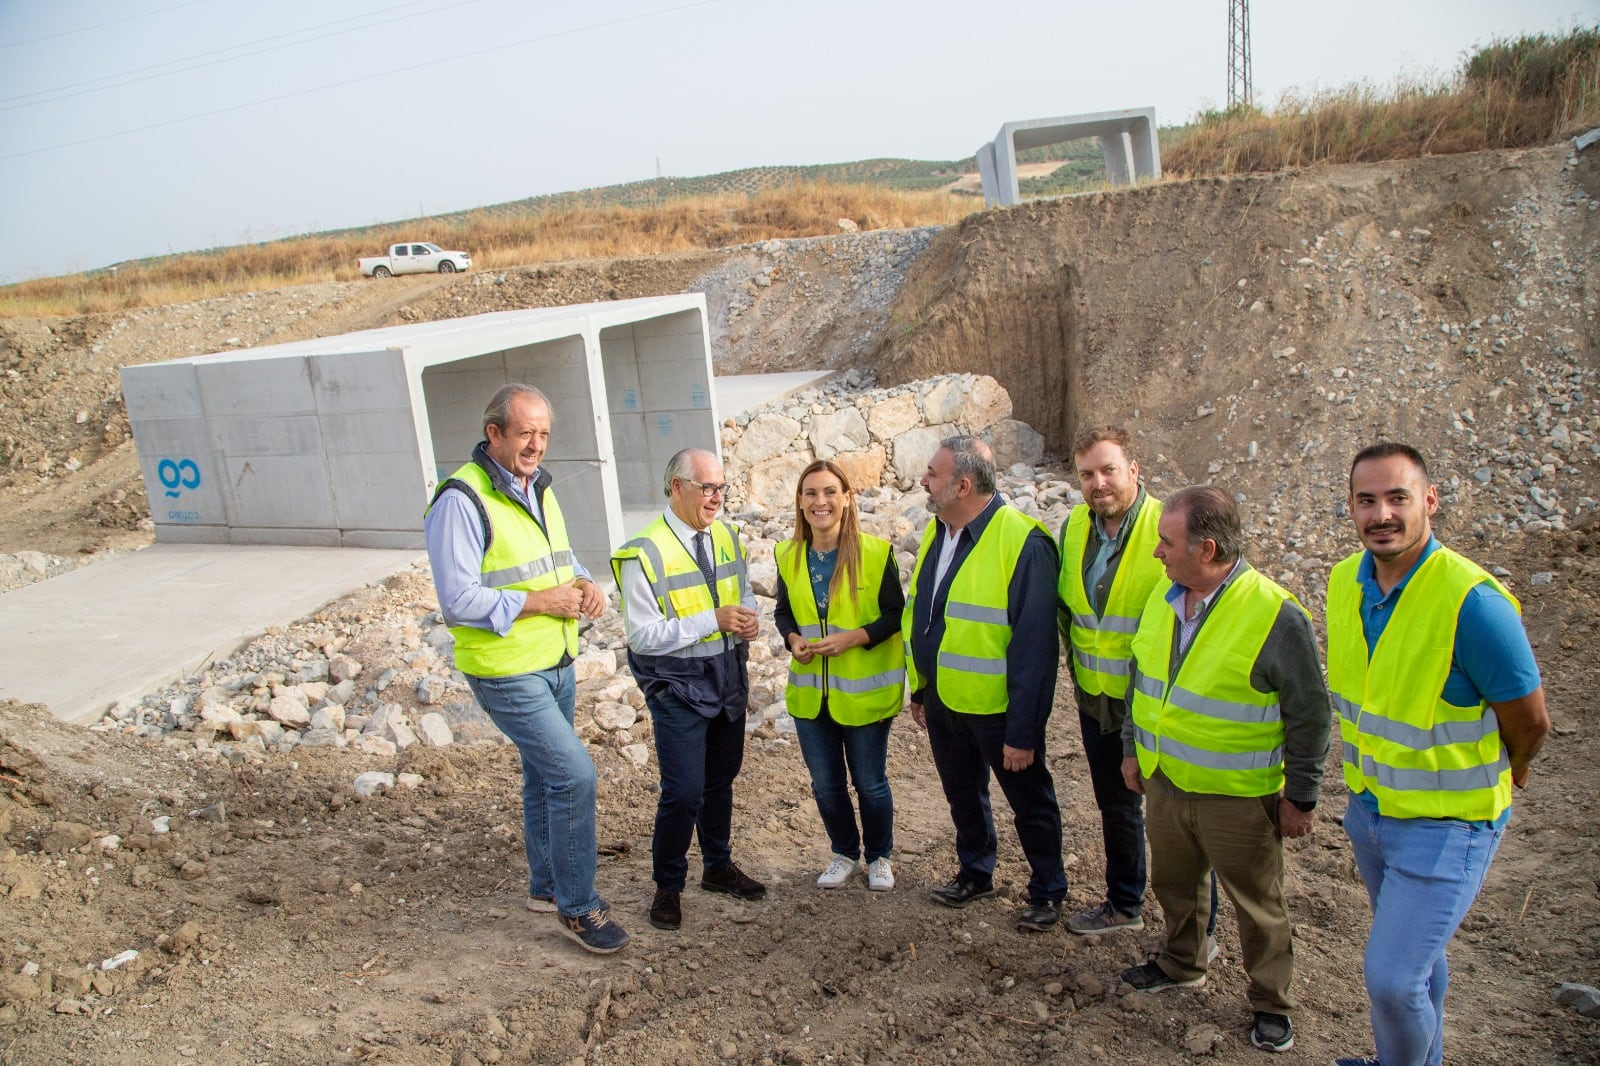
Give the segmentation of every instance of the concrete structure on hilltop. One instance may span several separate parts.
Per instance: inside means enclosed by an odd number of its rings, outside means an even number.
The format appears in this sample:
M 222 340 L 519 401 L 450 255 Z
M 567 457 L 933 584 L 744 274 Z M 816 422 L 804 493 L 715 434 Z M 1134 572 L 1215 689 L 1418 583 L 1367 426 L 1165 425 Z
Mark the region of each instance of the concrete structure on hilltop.
M 993 142 L 982 145 L 976 152 L 987 206 L 1011 206 L 1020 202 L 1016 155 L 1023 150 L 1088 137 L 1099 138 L 1110 184 L 1128 184 L 1141 179 L 1159 179 L 1161 172 L 1154 107 L 1080 115 L 1009 122 L 1004 125 Z
M 423 510 L 437 482 L 466 461 L 481 435 L 482 408 L 495 387 L 513 380 L 535 385 L 547 394 L 554 409 L 554 431 L 545 464 L 555 478 L 575 550 L 594 574 L 604 574 L 611 548 L 626 539 L 624 512 L 651 512 L 665 505 L 659 478 L 671 454 L 686 446 L 721 452 L 704 295 L 700 293 L 478 315 L 122 368 L 123 391 L 159 542 L 178 543 L 421 548 Z

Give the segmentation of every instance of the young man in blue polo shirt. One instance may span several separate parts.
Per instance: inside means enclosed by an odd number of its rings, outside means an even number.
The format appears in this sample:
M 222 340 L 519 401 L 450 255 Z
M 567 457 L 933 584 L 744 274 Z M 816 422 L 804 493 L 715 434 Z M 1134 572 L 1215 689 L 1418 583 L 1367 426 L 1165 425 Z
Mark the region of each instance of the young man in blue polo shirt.
M 1440 500 L 1420 453 L 1408 445 L 1381 441 L 1357 453 L 1350 471 L 1349 509 L 1365 549 L 1334 566 L 1328 586 L 1328 674 L 1343 739 L 1345 779 L 1352 793 L 1344 821 L 1375 914 L 1363 964 L 1378 1057 L 1337 1059 L 1337 1066 L 1434 1066 L 1442 1064 L 1443 1007 L 1448 981 L 1446 947 L 1478 893 L 1509 819 L 1513 786 L 1526 787 L 1532 761 L 1550 727 L 1540 677 L 1514 598 L 1490 575 L 1433 538 L 1430 519 Z

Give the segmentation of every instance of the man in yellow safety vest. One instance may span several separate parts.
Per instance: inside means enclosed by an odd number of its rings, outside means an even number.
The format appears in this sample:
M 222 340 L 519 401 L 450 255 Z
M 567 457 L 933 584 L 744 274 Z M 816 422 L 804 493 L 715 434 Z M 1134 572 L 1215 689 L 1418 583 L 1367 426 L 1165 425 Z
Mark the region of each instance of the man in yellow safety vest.
M 1123 776 L 1129 788 L 1146 794 L 1151 883 L 1165 914 L 1168 935 L 1159 956 L 1121 975 L 1132 988 L 1149 992 L 1204 984 L 1208 959 L 1199 916 L 1205 881 L 1212 871 L 1235 904 L 1254 1020 L 1249 1037 L 1256 1048 L 1280 1053 L 1293 1047 L 1292 938 L 1284 900 L 1282 839 L 1310 834 L 1331 732 L 1330 708 L 1309 616 L 1295 599 L 1244 561 L 1242 523 L 1233 497 L 1213 486 L 1198 486 L 1171 495 L 1159 523 L 1156 553 L 1170 579 L 1155 587 L 1132 642 L 1131 705 L 1124 731 Z
M 596 890 L 596 767 L 573 727 L 575 689 L 572 662 L 578 651 L 578 616 L 599 617 L 606 598 L 573 555 L 550 474 L 541 467 L 553 423 L 549 402 L 537 388 L 511 383 L 493 393 L 483 417 L 484 438 L 468 462 L 440 484 L 424 518 L 424 532 L 440 609 L 454 639 L 453 659 L 493 722 L 518 748 L 522 758 L 525 849 L 530 869 L 528 909 L 558 913 L 562 931 L 588 951 L 607 954 L 629 942 Z
M 653 875 L 657 888 L 648 916 L 653 927 L 676 931 L 682 924 L 681 896 L 687 879 L 687 853 L 691 840 L 698 836 L 702 862 L 701 889 L 751 901 L 763 898 L 767 889 L 733 863 L 730 839 L 734 781 L 742 765 L 748 697 L 748 642 L 758 635 L 758 618 L 743 545 L 734 526 L 716 517 L 727 497 L 723 466 L 714 453 L 687 448 L 669 459 L 662 486 L 670 505 L 637 536 L 613 552 L 612 565 L 621 596 L 630 668 L 642 689 L 651 714 L 661 782 L 652 843 Z
M 1510 815 L 1513 789 L 1527 785 L 1530 765 L 1550 727 L 1539 671 L 1520 619 L 1518 603 L 1493 576 L 1433 538 L 1430 520 L 1440 501 L 1421 453 L 1405 443 L 1381 442 L 1360 450 L 1351 464 L 1348 507 L 1364 549 L 1333 567 L 1328 585 L 1328 679 L 1339 715 L 1345 781 L 1351 792 L 1343 823 L 1374 911 L 1363 966 L 1378 1057 L 1339 1058 L 1340 1066 L 1438 1066 L 1443 1060 L 1443 1008 L 1448 977 L 1445 948 L 1480 890 Z
M 1031 873 L 1027 888 L 1028 905 L 1017 918 L 1018 927 L 1042 932 L 1056 924 L 1068 885 L 1061 849 L 1061 817 L 1052 777 L 1045 761 L 1044 732 L 1053 704 L 1058 652 L 1053 622 L 1058 562 L 1053 538 L 1040 522 L 1007 505 L 996 490 L 993 456 L 986 444 L 969 436 L 947 437 L 930 460 L 922 482 L 934 520 L 929 522 L 918 554 L 902 624 L 908 644 L 907 668 L 912 716 L 928 733 L 931 750 L 955 826 L 959 871 L 950 882 L 932 891 L 935 902 L 958 908 L 995 894 L 992 879 L 998 846 L 988 798 L 991 772 L 1006 796 Z

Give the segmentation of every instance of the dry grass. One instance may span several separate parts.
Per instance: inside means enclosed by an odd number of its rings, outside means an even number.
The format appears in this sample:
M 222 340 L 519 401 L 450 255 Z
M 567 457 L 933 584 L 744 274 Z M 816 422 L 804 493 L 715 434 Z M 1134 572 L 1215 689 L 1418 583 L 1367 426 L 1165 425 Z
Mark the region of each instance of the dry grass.
M 334 235 L 319 235 L 139 261 L 111 270 L 29 281 L 0 288 L 0 317 L 44 317 L 123 310 L 299 284 L 358 279 L 357 258 L 381 253 L 392 242 L 419 239 L 471 252 L 476 270 L 597 257 L 632 256 L 724 247 L 745 242 L 840 233 L 839 219 L 852 219 L 862 230 L 952 224 L 971 211 L 973 202 L 940 192 L 905 191 L 868 185 L 839 185 L 823 182 L 791 185 L 750 196 L 729 192 L 640 206 L 610 205 L 559 208 L 518 214 L 476 212 Z
M 630 256 L 724 247 L 738 243 L 838 233 L 838 219 L 849 218 L 863 229 L 952 224 L 971 211 L 974 200 L 931 189 L 965 164 L 878 160 L 824 167 L 756 169 L 698 179 L 673 179 L 542 198 L 431 219 L 139 261 L 111 270 L 0 286 L 0 316 L 51 316 L 119 310 L 306 283 L 351 280 L 359 276 L 355 260 L 401 240 L 425 240 L 471 252 L 477 270 L 587 258 Z M 1163 169 L 1175 176 L 1265 171 L 1325 162 L 1359 162 L 1543 144 L 1600 123 L 1600 27 L 1496 41 L 1466 57 L 1458 74 L 1436 83 L 1405 82 L 1383 90 L 1366 84 L 1331 93 L 1286 95 L 1271 113 L 1248 108 L 1203 115 L 1195 125 L 1162 137 Z
M 1267 171 L 1322 162 L 1365 162 L 1439 154 L 1541 145 L 1600 123 L 1600 30 L 1582 29 L 1557 37 L 1536 35 L 1496 42 L 1473 53 L 1457 75 L 1437 83 L 1402 82 L 1386 90 L 1366 84 L 1316 95 L 1287 94 L 1270 113 L 1248 108 L 1205 114 L 1178 143 L 1163 151 L 1163 169 L 1176 176 Z

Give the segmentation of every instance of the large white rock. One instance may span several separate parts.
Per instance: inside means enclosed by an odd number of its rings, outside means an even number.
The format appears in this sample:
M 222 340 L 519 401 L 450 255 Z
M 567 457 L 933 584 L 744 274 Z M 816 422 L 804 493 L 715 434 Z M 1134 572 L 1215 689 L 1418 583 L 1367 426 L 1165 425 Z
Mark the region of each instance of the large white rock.
M 380 791 L 392 790 L 396 783 L 395 774 L 379 771 L 367 771 L 357 776 L 353 783 L 354 790 L 358 795 L 367 796 L 375 795 Z
M 895 439 L 893 447 L 893 468 L 898 487 L 909 488 L 917 484 L 925 472 L 929 461 L 939 448 L 941 439 L 957 434 L 957 426 L 945 423 L 910 430 Z
M 622 702 L 602 701 L 596 703 L 591 711 L 592 718 L 597 725 L 610 732 L 630 728 L 638 720 L 638 714 L 632 706 Z
M 810 451 L 804 451 L 767 460 L 751 467 L 746 490 L 749 500 L 780 514 L 792 513 L 797 482 L 800 472 L 813 460 Z
M 887 443 L 921 423 L 922 415 L 913 394 L 908 392 L 895 395 L 872 405 L 865 417 L 872 436 Z
M 994 424 L 989 432 L 997 466 L 1003 469 L 1015 463 L 1031 467 L 1037 466 L 1043 458 L 1045 442 L 1041 434 L 1025 423 L 1007 418 Z
M 398 750 L 396 746 L 391 740 L 372 734 L 367 734 L 360 737 L 355 743 L 356 750 L 365 754 L 384 757 L 394 756 Z
M 797 420 L 776 412 L 769 412 L 757 416 L 746 426 L 740 440 L 736 453 L 741 462 L 754 465 L 786 453 L 801 433 L 801 425 Z
M 338 654 L 329 661 L 329 676 L 336 684 L 358 677 L 362 670 L 362 664 L 351 656 L 343 654 Z
M 310 719 L 308 696 L 298 687 L 288 687 L 280 690 L 279 694 L 272 697 L 267 709 L 268 715 L 273 719 L 286 725 L 297 726 L 307 725 Z
M 230 734 L 237 740 L 243 740 L 249 737 L 260 737 L 264 744 L 269 745 L 276 743 L 283 736 L 284 728 L 279 722 L 271 720 L 236 721 L 229 725 Z
M 864 450 L 835 454 L 831 460 L 842 469 L 852 488 L 857 491 L 881 485 L 887 464 L 887 454 L 881 445 L 873 444 Z
M 447 719 L 440 712 L 429 712 L 420 716 L 417 725 L 417 732 L 425 745 L 431 747 L 443 747 L 453 743 L 453 733 Z
M 404 751 L 418 742 L 418 737 L 411 727 L 402 719 L 395 718 L 388 722 L 382 735 L 393 742 L 397 749 Z
M 619 749 L 620 754 L 636 767 L 642 768 L 648 765 L 650 758 L 650 745 L 643 743 L 634 743 L 624 746 Z
M 808 435 L 812 448 L 817 458 L 830 458 L 839 453 L 862 450 L 871 442 L 871 435 L 865 419 L 854 407 L 847 407 L 840 410 L 817 415 L 812 418 L 810 431 Z
M 748 567 L 748 574 L 752 589 L 756 595 L 771 598 L 775 597 L 778 580 L 778 569 L 773 563 L 750 563 Z
M 573 662 L 575 682 L 579 683 L 596 678 L 609 678 L 617 673 L 617 661 L 615 652 L 608 649 L 591 649 L 580 654 Z
M 242 721 L 242 717 L 237 710 L 225 704 L 213 705 L 204 706 L 200 712 L 201 721 L 209 725 L 220 728 Z
M 341 732 L 345 727 L 346 714 L 343 705 L 335 703 L 325 705 L 316 709 L 311 715 L 310 726 L 314 729 L 329 729 L 335 732 Z
M 972 382 L 967 402 L 964 423 L 975 431 L 981 431 L 997 423 L 1012 418 L 1013 405 L 1008 392 L 994 378 L 980 374 Z

